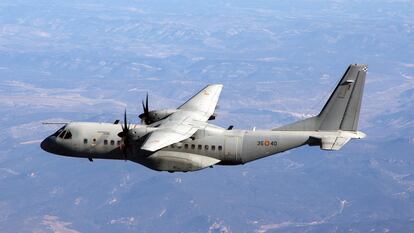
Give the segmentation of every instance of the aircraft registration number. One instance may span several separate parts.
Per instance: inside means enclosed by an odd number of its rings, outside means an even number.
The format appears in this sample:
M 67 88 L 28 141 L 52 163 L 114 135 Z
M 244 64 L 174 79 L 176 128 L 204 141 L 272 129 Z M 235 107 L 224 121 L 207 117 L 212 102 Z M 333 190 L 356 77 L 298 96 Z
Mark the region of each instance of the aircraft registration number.
M 264 140 L 261 140 L 257 141 L 257 146 L 277 146 L 277 141 Z

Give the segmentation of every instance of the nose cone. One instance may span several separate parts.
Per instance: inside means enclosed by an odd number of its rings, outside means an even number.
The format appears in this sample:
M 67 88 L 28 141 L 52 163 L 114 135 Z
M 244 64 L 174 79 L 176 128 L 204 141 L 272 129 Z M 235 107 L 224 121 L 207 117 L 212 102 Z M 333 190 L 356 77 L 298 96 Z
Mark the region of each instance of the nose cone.
M 56 153 L 56 144 L 52 138 L 50 137 L 48 137 L 42 141 L 40 145 L 41 148 L 45 151 L 51 153 Z

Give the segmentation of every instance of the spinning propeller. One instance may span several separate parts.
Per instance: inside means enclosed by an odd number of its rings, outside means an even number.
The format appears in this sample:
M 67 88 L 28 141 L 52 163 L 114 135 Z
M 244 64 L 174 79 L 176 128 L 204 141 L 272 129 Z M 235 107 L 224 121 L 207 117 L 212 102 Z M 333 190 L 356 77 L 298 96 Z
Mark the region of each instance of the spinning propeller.
M 127 118 L 126 111 L 125 109 L 124 116 L 124 122 L 123 126 L 121 123 L 122 130 L 119 134 L 118 132 L 118 136 L 122 138 L 122 142 L 120 146 L 120 150 L 121 149 L 124 156 L 124 160 L 127 160 L 127 151 L 129 147 L 131 139 L 129 134 L 130 126 L 127 122 Z
M 142 106 L 144 111 L 143 113 L 139 115 L 140 120 L 141 118 L 141 123 L 145 123 L 147 125 L 151 123 L 150 120 L 149 112 L 148 99 L 148 94 L 147 92 L 146 97 L 145 104 L 143 99 L 142 104 Z

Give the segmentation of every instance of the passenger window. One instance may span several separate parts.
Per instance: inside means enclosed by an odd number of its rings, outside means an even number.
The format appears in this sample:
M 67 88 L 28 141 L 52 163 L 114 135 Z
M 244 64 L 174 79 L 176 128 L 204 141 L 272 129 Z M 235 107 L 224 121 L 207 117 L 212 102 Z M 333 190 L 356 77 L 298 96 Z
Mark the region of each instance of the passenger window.
M 93 144 L 96 144 L 96 140 L 97 139 L 93 138 Z
M 212 145 L 211 148 L 212 151 L 215 151 L 215 145 Z
M 205 145 L 205 150 L 208 150 L 209 148 L 209 146 L 207 145 Z
M 121 141 L 118 140 L 117 142 L 117 146 L 120 146 L 121 142 Z
M 186 149 L 188 149 L 189 145 L 188 147 L 188 144 L 185 144 L 184 147 Z
M 64 139 L 71 139 L 72 137 L 72 135 L 70 131 L 67 131 L 67 132 L 64 137 Z
M 105 139 L 104 141 L 104 145 L 107 145 L 108 144 L 108 140 Z
M 221 151 L 222 150 L 222 146 L 218 146 L 218 150 Z
M 88 143 L 88 139 L 84 139 L 84 144 L 87 144 Z
M 112 145 L 116 144 L 115 143 L 114 140 L 111 140 L 110 143 Z
M 198 145 L 198 150 L 201 150 L 202 149 L 202 145 Z
M 191 149 L 195 149 L 195 145 L 193 143 L 191 146 Z

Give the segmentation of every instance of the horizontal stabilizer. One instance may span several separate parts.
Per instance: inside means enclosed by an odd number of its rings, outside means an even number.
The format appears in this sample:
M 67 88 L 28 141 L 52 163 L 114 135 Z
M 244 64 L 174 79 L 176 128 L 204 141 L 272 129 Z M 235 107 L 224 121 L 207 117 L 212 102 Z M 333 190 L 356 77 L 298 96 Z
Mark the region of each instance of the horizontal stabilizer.
M 360 139 L 365 137 L 367 136 L 363 133 L 359 131 L 354 132 L 350 131 L 340 131 L 336 132 L 318 132 L 311 136 L 310 137 L 310 144 L 313 145 L 319 145 L 321 149 L 326 150 L 337 150 L 341 149 L 344 145 L 352 139 Z
M 338 150 L 342 148 L 351 138 L 337 137 L 335 138 L 323 138 L 321 141 L 321 149 L 326 150 Z

